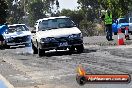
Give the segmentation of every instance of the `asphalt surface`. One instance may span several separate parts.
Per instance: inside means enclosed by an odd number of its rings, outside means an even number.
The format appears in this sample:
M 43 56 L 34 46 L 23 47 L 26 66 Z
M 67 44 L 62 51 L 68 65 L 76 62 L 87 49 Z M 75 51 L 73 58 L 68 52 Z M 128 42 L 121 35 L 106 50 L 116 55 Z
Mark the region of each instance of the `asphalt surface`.
M 75 52 L 71 54 L 67 51 L 54 51 L 48 52 L 47 51 L 46 56 L 40 58 L 38 55 L 32 55 L 31 52 L 32 52 L 30 48 L 22 48 L 10 49 L 0 50 L 0 66 L 1 64 L 0 73 L 16 88 L 132 88 L 132 83 L 126 84 L 87 84 L 83 86 L 78 85 L 76 81 L 77 68 L 80 63 L 87 71 L 87 73 L 98 74 L 125 74 L 127 73 L 131 75 L 132 73 L 132 40 L 129 40 L 125 41 L 125 45 L 121 46 L 117 46 L 117 36 L 114 36 L 114 41 L 107 41 L 104 36 L 95 36 L 93 37 L 85 37 L 84 40 L 85 48 L 84 53 L 79 54 Z

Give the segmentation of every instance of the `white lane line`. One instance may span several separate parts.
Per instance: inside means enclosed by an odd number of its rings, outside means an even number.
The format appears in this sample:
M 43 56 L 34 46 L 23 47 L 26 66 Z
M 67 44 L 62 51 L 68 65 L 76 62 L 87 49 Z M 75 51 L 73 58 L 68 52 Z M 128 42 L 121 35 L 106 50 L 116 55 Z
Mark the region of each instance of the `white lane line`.
M 7 87 L 8 88 L 14 88 L 14 86 L 13 85 L 9 83 L 9 81 L 0 74 L 0 80 L 2 80 Z
M 75 73 L 76 74 L 72 74 L 60 75 L 54 76 L 50 76 L 50 79 L 56 79 L 54 78 L 58 79 L 61 79 L 62 77 L 75 76 L 77 74 Z

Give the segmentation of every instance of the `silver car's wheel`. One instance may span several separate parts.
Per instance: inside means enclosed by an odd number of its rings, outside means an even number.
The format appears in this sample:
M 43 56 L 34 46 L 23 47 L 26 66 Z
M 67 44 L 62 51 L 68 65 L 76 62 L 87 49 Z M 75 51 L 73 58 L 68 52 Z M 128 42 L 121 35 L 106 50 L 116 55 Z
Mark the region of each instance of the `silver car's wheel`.
M 10 46 L 6 44 L 8 43 L 6 41 L 4 45 L 5 49 L 10 49 Z
M 73 46 L 69 48 L 69 52 L 72 53 L 75 51 L 75 46 L 74 48 Z
M 5 46 L 6 49 L 10 49 L 10 46 L 9 45 L 5 45 Z

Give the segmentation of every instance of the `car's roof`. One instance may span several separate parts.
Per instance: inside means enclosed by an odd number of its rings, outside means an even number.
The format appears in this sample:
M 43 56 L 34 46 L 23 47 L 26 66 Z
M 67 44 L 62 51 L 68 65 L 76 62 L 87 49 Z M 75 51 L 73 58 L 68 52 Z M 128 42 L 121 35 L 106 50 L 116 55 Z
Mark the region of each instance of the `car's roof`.
M 14 26 L 21 25 L 19 26 L 24 25 L 26 24 L 13 24 L 11 25 L 7 25 L 10 26 Z
M 37 22 L 39 22 L 45 20 L 51 19 L 62 18 L 70 18 L 65 16 L 64 16 L 61 16 L 57 17 L 53 17 L 43 18 L 36 21 Z
M 128 17 L 131 19 L 132 17 Z
M 125 18 L 117 18 L 120 19 L 127 19 Z
M 44 19 L 51 19 L 62 18 L 69 18 L 65 16 L 58 16 L 60 17 L 55 17 L 43 18 Z

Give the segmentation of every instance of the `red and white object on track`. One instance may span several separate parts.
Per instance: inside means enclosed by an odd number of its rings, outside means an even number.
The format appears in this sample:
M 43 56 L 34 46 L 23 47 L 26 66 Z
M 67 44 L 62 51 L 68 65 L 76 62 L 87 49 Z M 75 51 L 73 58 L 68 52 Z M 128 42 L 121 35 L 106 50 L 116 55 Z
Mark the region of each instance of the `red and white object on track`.
M 124 35 L 121 30 L 120 28 L 118 31 L 118 45 L 124 45 Z

